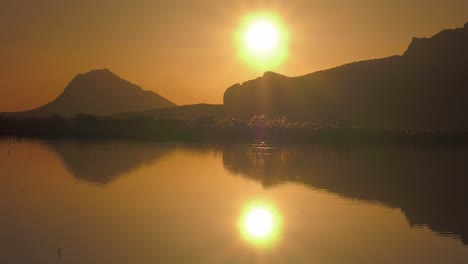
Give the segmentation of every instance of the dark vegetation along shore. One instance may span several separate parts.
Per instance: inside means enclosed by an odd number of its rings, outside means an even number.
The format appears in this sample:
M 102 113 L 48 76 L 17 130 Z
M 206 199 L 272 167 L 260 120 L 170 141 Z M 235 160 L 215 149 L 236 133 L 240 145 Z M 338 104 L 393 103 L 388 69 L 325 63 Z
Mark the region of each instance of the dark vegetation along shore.
M 285 117 L 269 118 L 262 116 L 255 116 L 246 121 L 233 118 L 216 119 L 211 117 L 203 117 L 193 120 L 176 120 L 145 118 L 122 119 L 107 117 L 99 117 L 87 115 L 78 115 L 72 118 L 64 118 L 60 117 L 19 119 L 0 117 L 0 136 L 9 136 L 29 138 L 62 139 L 116 140 L 114 139 L 164 141 L 199 142 L 257 142 L 286 143 L 298 143 L 302 142 L 340 144 L 404 144 L 427 145 L 462 145 L 468 143 L 468 132 L 464 131 L 406 130 L 373 130 L 356 128 L 347 120 L 339 119 L 321 123 L 301 123 L 290 121 Z

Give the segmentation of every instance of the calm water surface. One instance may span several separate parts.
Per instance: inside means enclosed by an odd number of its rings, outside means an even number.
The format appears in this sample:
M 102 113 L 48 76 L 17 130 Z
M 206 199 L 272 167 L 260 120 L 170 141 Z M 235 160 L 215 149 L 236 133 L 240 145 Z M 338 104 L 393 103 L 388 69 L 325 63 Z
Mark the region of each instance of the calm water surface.
M 468 229 L 467 204 L 468 150 L 462 148 L 440 149 L 424 149 L 400 147 L 329 147 L 320 146 L 268 148 L 245 145 L 213 146 L 162 144 L 127 142 L 51 142 L 2 139 L 0 143 L 0 263 L 468 263 Z

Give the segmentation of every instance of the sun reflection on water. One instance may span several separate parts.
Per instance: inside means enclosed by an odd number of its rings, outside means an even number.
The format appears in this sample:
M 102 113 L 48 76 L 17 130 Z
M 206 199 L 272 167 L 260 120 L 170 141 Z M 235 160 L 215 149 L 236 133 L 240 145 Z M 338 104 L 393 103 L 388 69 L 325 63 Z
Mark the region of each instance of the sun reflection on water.
M 244 239 L 249 242 L 256 245 L 270 245 L 278 239 L 281 223 L 281 219 L 279 214 L 275 208 L 270 204 L 258 202 L 254 202 L 247 205 L 244 209 L 238 223 L 240 231 Z

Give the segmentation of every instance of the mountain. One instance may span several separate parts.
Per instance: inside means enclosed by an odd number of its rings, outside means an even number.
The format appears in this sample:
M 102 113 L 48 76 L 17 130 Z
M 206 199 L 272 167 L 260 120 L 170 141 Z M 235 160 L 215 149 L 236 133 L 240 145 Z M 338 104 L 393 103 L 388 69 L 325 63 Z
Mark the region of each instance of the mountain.
M 224 94 L 224 103 L 229 114 L 244 118 L 257 114 L 276 116 L 284 115 L 294 120 L 305 121 L 322 121 L 339 118 L 349 119 L 355 126 L 366 128 L 389 129 L 468 129 L 468 105 L 465 101 L 468 97 L 468 22 L 464 27 L 451 30 L 445 30 L 430 38 L 414 38 L 404 55 L 358 62 L 298 77 L 288 77 L 267 71 L 262 77 L 229 87 Z
M 172 107 L 176 105 L 170 101 L 151 91 L 146 91 L 134 84 L 117 76 L 107 69 L 95 70 L 82 74 L 77 75 L 68 85 L 62 93 L 56 99 L 49 103 L 36 109 L 30 111 L 13 113 L 8 114 L 14 117 L 44 117 L 54 115 L 59 115 L 65 117 L 70 117 L 80 113 L 99 116 L 110 115 L 122 112 L 136 111 L 140 111 L 157 108 Z

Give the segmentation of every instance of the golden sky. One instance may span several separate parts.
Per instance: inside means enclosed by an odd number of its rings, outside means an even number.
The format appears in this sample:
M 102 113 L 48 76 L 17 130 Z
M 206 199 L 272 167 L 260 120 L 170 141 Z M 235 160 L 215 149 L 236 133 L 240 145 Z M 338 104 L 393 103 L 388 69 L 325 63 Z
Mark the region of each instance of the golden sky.
M 106 68 L 147 90 L 152 90 L 180 105 L 196 103 L 222 103 L 222 97 L 226 88 L 233 84 L 257 77 L 265 70 L 270 70 L 291 76 L 296 76 L 354 61 L 383 57 L 403 53 L 413 37 L 430 37 L 443 29 L 461 27 L 468 21 L 468 0 L 398 0 L 388 1 L 366 0 L 301 0 L 237 1 L 203 0 L 186 1 L 128 0 L 0 0 L 0 112 L 26 110 L 40 106 L 52 100 L 61 93 L 70 80 L 76 75 L 93 69 Z M 240 58 L 234 35 L 239 28 L 243 18 L 259 12 L 268 12 L 280 17 L 288 33 L 288 55 L 283 64 L 260 70 L 249 66 Z

